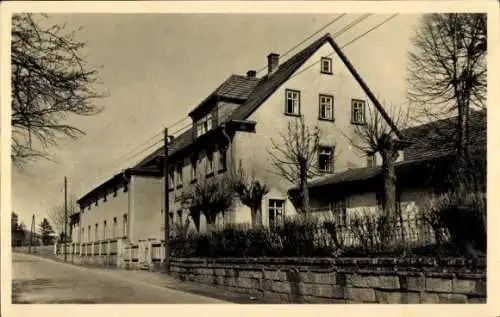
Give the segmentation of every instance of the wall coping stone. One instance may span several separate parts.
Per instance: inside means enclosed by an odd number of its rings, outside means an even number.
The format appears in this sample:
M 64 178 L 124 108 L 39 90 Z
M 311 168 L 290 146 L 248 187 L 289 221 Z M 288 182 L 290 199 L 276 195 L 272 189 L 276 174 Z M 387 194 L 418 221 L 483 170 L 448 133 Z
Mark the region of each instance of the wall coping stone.
M 170 262 L 175 265 L 194 266 L 202 265 L 211 267 L 232 267 L 240 269 L 250 268 L 251 269 L 271 267 L 280 267 L 287 268 L 292 266 L 299 271 L 305 270 L 323 272 L 351 272 L 355 270 L 363 274 L 371 274 L 374 270 L 378 273 L 389 272 L 391 274 L 397 272 L 403 275 L 410 274 L 414 271 L 419 273 L 424 272 L 431 275 L 435 272 L 452 274 L 457 273 L 463 274 L 484 272 L 486 268 L 486 263 L 485 259 L 444 258 L 440 259 L 430 258 L 288 258 L 268 258 L 264 257 L 260 258 L 183 258 L 173 257 Z

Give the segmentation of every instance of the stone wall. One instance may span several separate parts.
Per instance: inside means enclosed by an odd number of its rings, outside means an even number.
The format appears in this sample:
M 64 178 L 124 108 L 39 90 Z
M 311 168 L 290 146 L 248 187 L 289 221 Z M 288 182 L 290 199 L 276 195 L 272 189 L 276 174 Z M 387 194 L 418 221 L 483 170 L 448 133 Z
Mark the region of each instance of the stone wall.
M 259 296 L 272 297 L 287 303 L 486 303 L 486 277 L 484 260 L 475 261 L 460 259 L 437 260 L 433 259 L 323 259 L 272 258 L 250 259 L 188 259 L 172 258 L 171 263 L 172 275 L 182 280 L 222 286 L 233 291 Z

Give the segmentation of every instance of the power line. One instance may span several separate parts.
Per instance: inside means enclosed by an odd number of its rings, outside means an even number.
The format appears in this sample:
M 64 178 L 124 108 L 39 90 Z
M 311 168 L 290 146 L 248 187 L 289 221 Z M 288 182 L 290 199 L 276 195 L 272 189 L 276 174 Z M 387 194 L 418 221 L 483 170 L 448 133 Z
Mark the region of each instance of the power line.
M 340 30 L 336 32 L 332 35 L 332 38 L 336 38 L 341 35 L 347 31 L 360 23 L 365 20 L 373 14 L 364 14 L 363 16 L 359 17 L 347 25 L 345 26 Z
M 355 38 L 340 48 L 344 48 L 349 45 L 353 43 L 359 39 L 363 37 L 371 32 L 389 21 L 397 16 L 399 14 L 394 14 L 382 22 L 368 30 L 359 36 Z
M 343 13 L 345 14 L 342 14 L 338 17 L 334 19 L 318 30 L 311 35 L 306 38 L 291 48 L 281 55 L 281 57 L 283 57 L 287 55 L 293 51 L 295 49 L 316 35 L 330 26 L 337 21 L 344 17 L 347 14 Z M 267 65 L 257 71 L 259 73 L 263 71 L 267 68 Z
M 354 43 L 374 30 L 378 28 L 392 19 L 399 14 L 395 14 L 390 17 L 377 25 L 373 27 L 361 35 L 357 37 L 341 47 L 342 48 L 344 48 Z M 320 62 L 322 60 L 318 60 L 299 72 L 290 77 L 290 79 L 295 77 L 309 69 Z M 335 52 L 329 53 L 326 57 L 332 56 Z

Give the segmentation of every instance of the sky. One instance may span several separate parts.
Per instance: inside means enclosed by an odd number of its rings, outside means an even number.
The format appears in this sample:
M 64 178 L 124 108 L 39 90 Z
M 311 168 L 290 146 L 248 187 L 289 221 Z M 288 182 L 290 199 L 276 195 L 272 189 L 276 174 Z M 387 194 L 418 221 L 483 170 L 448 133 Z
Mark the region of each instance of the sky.
M 258 70 L 266 66 L 268 53 L 283 53 L 331 22 L 339 14 L 292 14 L 153 14 L 81 14 L 61 15 L 50 15 L 49 23 L 65 23 L 68 30 L 82 28 L 75 37 L 87 44 L 83 52 L 88 62 L 99 69 L 101 83 L 96 87 L 107 92 L 109 97 L 96 101 L 105 110 L 96 116 L 84 117 L 69 117 L 67 123 L 86 131 L 86 135 L 76 140 L 61 139 L 57 147 L 48 148 L 55 161 L 38 160 L 25 166 L 23 170 L 12 167 L 12 210 L 18 214 L 20 220 L 29 226 L 33 213 L 39 223 L 56 206 L 64 203 L 64 176 L 68 177 L 68 195 L 78 198 L 121 170 L 135 163 L 161 145 L 163 128 L 187 117 L 188 112 L 200 102 L 231 74 L 245 74 L 249 69 Z M 344 52 L 373 91 L 383 102 L 398 105 L 406 105 L 406 89 L 405 74 L 410 38 L 418 24 L 419 15 L 400 15 L 346 47 Z M 341 47 L 391 15 L 374 14 L 335 39 Z M 348 14 L 294 50 L 288 57 L 327 32 L 334 33 L 360 16 Z M 169 129 L 174 131 L 184 127 L 191 121 L 185 120 Z

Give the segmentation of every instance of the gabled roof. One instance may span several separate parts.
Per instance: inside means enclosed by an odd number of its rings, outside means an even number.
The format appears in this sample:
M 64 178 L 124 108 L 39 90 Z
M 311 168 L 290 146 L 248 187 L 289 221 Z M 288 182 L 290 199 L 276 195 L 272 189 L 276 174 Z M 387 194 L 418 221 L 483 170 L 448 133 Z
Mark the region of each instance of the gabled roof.
M 331 40 L 330 34 L 326 34 L 311 44 L 279 66 L 279 68 L 269 77 L 265 75 L 244 104 L 234 111 L 230 118 L 236 120 L 244 120 L 250 115 L 263 103 L 285 82 L 323 45 Z
M 449 154 L 455 151 L 455 144 L 457 137 L 456 128 L 458 116 L 435 121 L 414 127 L 409 128 L 402 131 L 406 139 L 414 143 L 404 150 L 405 159 L 410 160 L 420 159 L 433 157 L 441 155 Z M 472 150 L 479 148 L 486 148 L 487 129 L 486 115 L 486 111 L 471 111 L 469 121 L 470 146 Z
M 254 77 L 250 77 L 239 75 L 235 75 L 233 74 L 218 87 L 206 98 L 196 107 L 189 113 L 190 116 L 202 107 L 207 102 L 213 98 L 216 97 L 223 99 L 236 100 L 245 101 L 260 81 L 260 78 Z
M 231 114 L 227 120 L 245 120 L 264 102 L 299 68 L 322 46 L 331 40 L 330 34 L 326 34 L 302 50 L 280 65 L 278 69 L 270 77 L 266 75 L 262 78 L 248 78 L 243 76 L 233 75 L 221 85 L 206 99 L 189 114 L 191 114 L 203 104 L 207 100 L 215 94 L 223 94 L 227 96 L 234 96 L 235 93 L 229 91 L 238 83 L 243 83 L 244 87 L 240 89 L 240 96 L 247 94 L 248 99 Z M 169 150 L 169 156 L 193 142 L 192 135 L 192 128 L 179 136 L 174 140 L 171 147 L 172 151 Z M 142 166 L 150 160 L 163 155 L 163 148 L 160 148 L 151 155 L 147 157 L 136 166 Z M 250 91 L 252 84 L 254 88 Z

